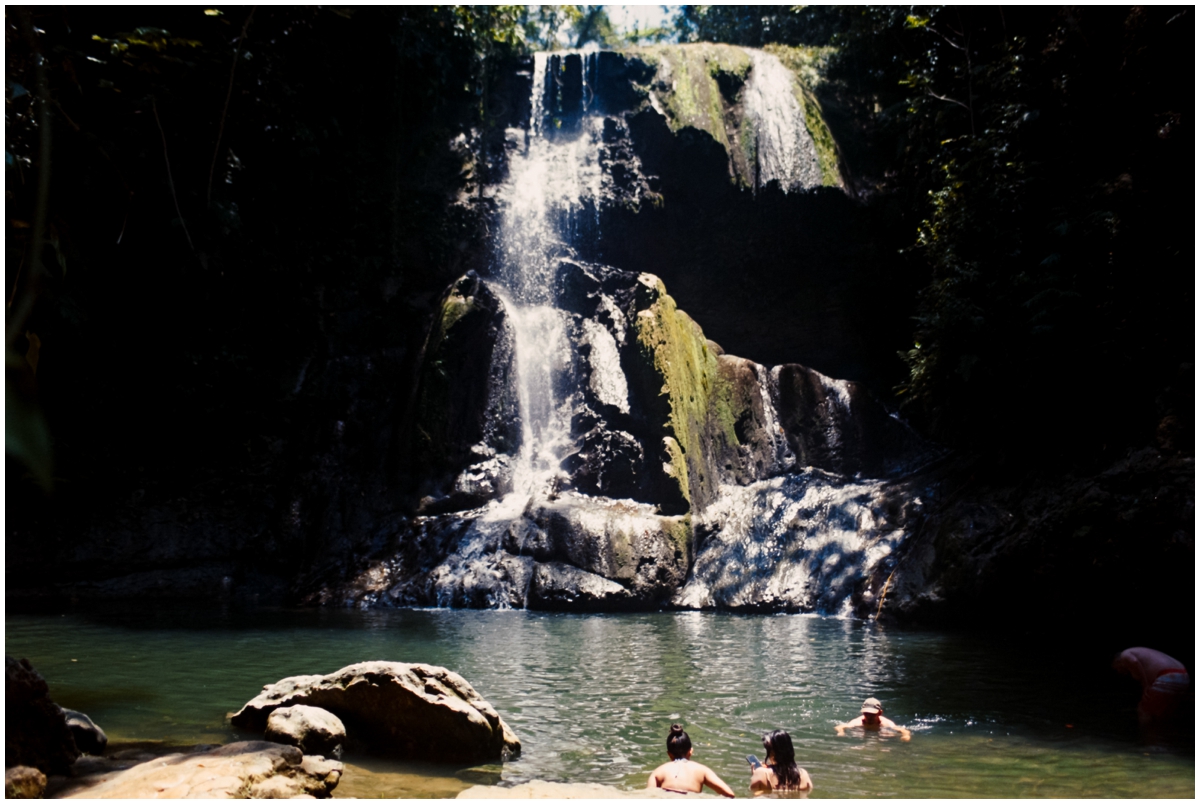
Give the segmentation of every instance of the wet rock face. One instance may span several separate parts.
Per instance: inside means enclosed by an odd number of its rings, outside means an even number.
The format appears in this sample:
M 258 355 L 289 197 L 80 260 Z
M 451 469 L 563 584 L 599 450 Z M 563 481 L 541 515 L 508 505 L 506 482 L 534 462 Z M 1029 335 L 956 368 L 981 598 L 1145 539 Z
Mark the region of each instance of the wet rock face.
M 506 465 L 497 455 L 511 455 L 519 447 L 520 435 L 516 393 L 512 383 L 513 359 L 513 333 L 501 299 L 472 271 L 448 288 L 427 341 L 415 398 L 414 435 L 415 454 L 418 465 L 429 479 L 435 497 L 451 497 L 444 505 L 467 508 L 504 490 L 507 482 Z M 458 474 L 472 466 L 463 478 Z
M 73 740 L 63 711 L 50 698 L 47 684 L 26 659 L 17 660 L 6 656 L 5 736 L 6 742 L 5 767 L 22 765 L 36 768 L 44 774 L 64 774 L 80 754 Z
M 344 605 L 425 606 L 594 610 L 599 611 L 655 608 L 666 604 L 686 575 L 691 560 L 690 529 L 687 517 L 662 517 L 650 506 L 629 501 L 590 497 L 568 490 L 554 499 L 528 504 L 524 509 L 506 510 L 499 504 L 469 512 L 416 518 L 400 549 L 373 562 L 358 575 L 341 584 L 325 588 L 313 602 Z
M 914 431 L 872 399 L 864 387 L 857 383 L 832 379 L 803 366 L 792 364 L 771 369 L 772 398 L 790 449 L 801 466 L 811 466 L 850 476 L 885 477 L 899 473 L 928 458 L 930 449 Z
M 723 490 L 721 499 L 707 510 L 696 526 L 701 535 L 693 571 L 672 602 L 683 608 L 715 608 L 752 611 L 851 613 L 862 603 L 866 577 L 894 568 L 896 548 L 916 529 L 923 511 L 919 500 L 907 485 L 875 481 L 858 482 L 810 467 L 797 473 Z
M 311 675 L 290 677 L 265 686 L 262 693 L 242 707 L 230 720 L 235 727 L 259 731 L 266 729 L 270 715 L 283 707 L 305 705 L 326 710 L 345 722 L 348 738 L 370 749 L 400 757 L 447 762 L 474 762 L 499 760 L 520 754 L 520 741 L 491 706 L 460 675 L 441 667 L 393 662 L 366 662 L 348 666 L 327 676 Z
M 853 484 L 849 477 L 888 477 L 929 454 L 901 421 L 892 418 L 860 388 L 794 364 L 771 368 L 722 352 L 675 303 L 657 277 L 561 259 L 553 279 L 570 357 L 559 370 L 557 393 L 570 425 L 553 489 L 512 492 L 517 455 L 486 453 L 478 444 L 443 462 L 445 476 L 455 478 L 451 492 L 422 500 L 421 514 L 399 530 L 393 545 L 345 581 L 318 589 L 311 602 L 363 605 L 501 607 L 590 610 L 618 610 L 667 606 L 823 610 L 839 607 L 853 589 L 815 565 L 802 571 L 812 582 L 800 590 L 771 579 L 770 555 L 814 549 L 820 539 L 844 542 L 846 528 L 816 516 L 771 534 L 730 512 L 743 509 L 766 521 L 777 514 L 774 508 L 800 505 L 814 486 L 837 491 Z M 503 309 L 485 303 L 496 296 L 488 281 L 465 275 L 447 293 L 448 309 L 482 310 L 474 325 L 484 336 L 462 340 L 456 359 L 473 370 L 456 376 L 473 383 L 466 396 L 487 407 L 515 382 L 512 350 L 497 350 L 491 339 Z M 436 323 L 423 375 L 437 375 L 444 331 L 459 329 L 465 314 L 449 325 Z M 806 479 L 754 497 L 743 490 L 774 478 L 807 472 Z M 494 422 L 494 407 L 454 414 L 457 420 Z M 734 595 L 730 572 L 764 575 Z M 864 551 L 842 545 L 844 554 L 863 559 Z M 485 381 L 504 384 L 491 391 L 478 386 Z M 709 539 L 699 554 L 697 535 Z
M 865 585 L 885 619 L 927 621 L 955 625 L 1035 620 L 1084 633 L 1095 632 L 1098 640 L 1175 647 L 1186 655 L 1192 649 L 1194 628 L 1195 459 L 1146 446 L 1114 460 L 1099 471 L 1083 475 L 1029 480 L 1019 486 L 988 482 L 985 466 L 962 459 L 951 461 L 923 481 L 927 487 L 940 484 L 952 490 L 938 505 L 931 505 L 921 532 L 904 544 L 894 576 L 872 572 Z M 1079 583 L 1091 590 L 1121 589 L 1121 594 L 1094 594 L 1088 597 L 1088 617 L 1078 617 Z

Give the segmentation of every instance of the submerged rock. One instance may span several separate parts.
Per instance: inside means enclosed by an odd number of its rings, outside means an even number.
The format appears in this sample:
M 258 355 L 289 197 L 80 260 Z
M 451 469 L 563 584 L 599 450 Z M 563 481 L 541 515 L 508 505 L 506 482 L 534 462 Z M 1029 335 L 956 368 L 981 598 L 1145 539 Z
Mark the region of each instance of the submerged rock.
M 295 705 L 274 710 L 268 717 L 265 735 L 268 741 L 297 746 L 305 755 L 318 755 L 340 760 L 346 735 L 345 728 L 340 719 L 324 709 L 303 705 Z
M 473 762 L 508 758 L 520 754 L 520 741 L 498 714 L 460 675 L 444 668 L 430 665 L 375 661 L 351 665 L 328 675 L 293 676 L 265 686 L 262 693 L 242 707 L 230 720 L 235 727 L 256 731 L 266 730 L 269 716 L 277 709 L 301 704 L 326 709 L 345 723 L 348 737 L 370 749 L 400 757 L 449 762 Z
M 124 770 L 110 769 L 82 779 L 63 791 L 62 798 L 283 798 L 306 797 L 329 798 L 340 779 L 343 769 L 342 763 L 317 757 L 304 757 L 297 747 L 259 741 L 245 741 L 188 753 L 177 753 L 155 758 Z
M 5 736 L 6 746 L 5 766 L 9 767 L 22 765 L 34 767 L 46 774 L 64 774 L 80 753 L 74 742 L 63 711 L 50 699 L 47 683 L 25 658 L 18 660 L 6 656 Z

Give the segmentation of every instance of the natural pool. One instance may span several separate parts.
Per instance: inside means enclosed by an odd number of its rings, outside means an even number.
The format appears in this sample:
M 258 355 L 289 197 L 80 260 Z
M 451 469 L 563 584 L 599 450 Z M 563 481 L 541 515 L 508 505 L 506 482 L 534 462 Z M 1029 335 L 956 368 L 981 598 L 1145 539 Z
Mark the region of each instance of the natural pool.
M 903 630 L 832 618 L 688 613 L 574 615 L 511 611 L 415 610 L 212 610 L 147 604 L 135 608 L 63 614 L 7 614 L 5 653 L 28 658 L 48 682 L 55 702 L 86 712 L 116 741 L 223 742 L 246 738 L 223 720 L 268 683 L 289 675 L 330 672 L 353 662 L 378 659 L 445 665 L 466 677 L 522 738 L 521 759 L 491 768 L 462 769 L 351 756 L 338 796 L 449 797 L 475 782 L 511 784 L 536 779 L 642 788 L 649 772 L 665 759 L 664 739 L 670 722 L 682 722 L 694 741 L 695 759 L 709 765 L 740 793 L 748 795 L 747 753 L 762 755 L 760 735 L 776 727 L 792 732 L 799 761 L 815 779 L 815 797 L 1195 797 L 1194 738 L 1151 739 L 1137 730 L 1134 711 L 1137 693 L 1093 657 L 1067 645 L 1028 644 L 1019 639 Z M 853 716 L 868 695 L 882 699 L 889 717 L 914 729 L 911 743 L 877 736 L 837 738 L 832 725 Z

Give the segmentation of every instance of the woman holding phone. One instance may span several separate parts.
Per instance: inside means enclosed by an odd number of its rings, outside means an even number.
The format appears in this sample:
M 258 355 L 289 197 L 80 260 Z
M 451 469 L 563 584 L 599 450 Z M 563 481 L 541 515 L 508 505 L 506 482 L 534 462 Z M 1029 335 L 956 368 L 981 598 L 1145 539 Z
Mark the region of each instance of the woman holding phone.
M 813 783 L 807 771 L 796 764 L 793 744 L 789 733 L 783 730 L 774 730 L 763 737 L 763 746 L 766 753 L 765 764 L 752 765 L 751 790 L 754 796 L 758 796 L 775 791 L 809 793 L 813 788 Z

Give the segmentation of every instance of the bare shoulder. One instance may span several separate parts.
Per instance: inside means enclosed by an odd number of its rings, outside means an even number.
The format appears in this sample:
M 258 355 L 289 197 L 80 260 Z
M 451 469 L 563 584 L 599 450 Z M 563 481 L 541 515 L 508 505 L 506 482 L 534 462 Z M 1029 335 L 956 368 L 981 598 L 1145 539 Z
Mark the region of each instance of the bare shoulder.
M 751 790 L 756 796 L 771 792 L 777 785 L 777 780 L 772 770 L 765 766 L 760 765 L 754 769 L 752 773 L 750 786 Z

